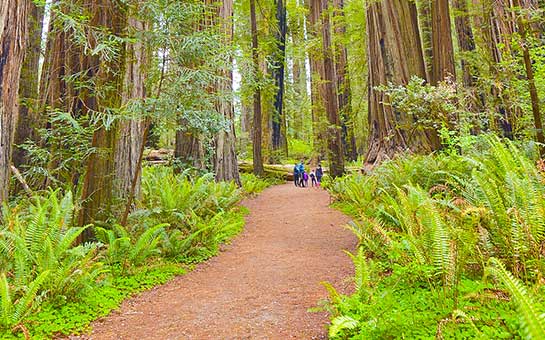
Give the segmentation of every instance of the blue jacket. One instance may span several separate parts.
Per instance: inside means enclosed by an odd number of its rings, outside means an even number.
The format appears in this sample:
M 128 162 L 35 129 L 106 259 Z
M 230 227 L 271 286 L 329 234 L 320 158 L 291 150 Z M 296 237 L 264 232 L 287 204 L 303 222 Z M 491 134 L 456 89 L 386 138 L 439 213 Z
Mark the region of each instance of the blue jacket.
M 298 165 L 298 172 L 299 174 L 303 174 L 305 171 L 305 169 L 304 164 L 300 163 Z
M 293 170 L 294 175 L 298 175 L 300 173 L 299 170 L 299 166 L 298 164 L 294 166 L 294 172 Z

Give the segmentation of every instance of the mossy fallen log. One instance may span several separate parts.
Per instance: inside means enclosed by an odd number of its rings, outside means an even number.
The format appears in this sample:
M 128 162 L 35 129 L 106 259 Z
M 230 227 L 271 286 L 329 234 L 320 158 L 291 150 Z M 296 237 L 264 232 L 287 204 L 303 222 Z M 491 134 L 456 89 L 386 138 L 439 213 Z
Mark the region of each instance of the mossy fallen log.
M 293 174 L 291 170 L 285 166 L 281 165 L 275 165 L 265 164 L 264 169 L 265 177 L 281 178 L 287 181 L 293 181 Z M 243 173 L 253 173 L 253 164 L 248 162 L 239 162 L 239 171 Z

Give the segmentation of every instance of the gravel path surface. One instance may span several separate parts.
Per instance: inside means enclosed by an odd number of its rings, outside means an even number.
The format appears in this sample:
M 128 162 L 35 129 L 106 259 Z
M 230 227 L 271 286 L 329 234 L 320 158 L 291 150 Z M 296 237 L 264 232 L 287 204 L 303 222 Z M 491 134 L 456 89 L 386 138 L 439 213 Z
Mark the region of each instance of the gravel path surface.
M 218 256 L 199 266 L 195 270 L 168 283 L 124 302 L 119 310 L 93 324 L 93 332 L 86 338 L 99 339 L 327 339 L 327 313 L 308 312 L 309 308 L 315 307 L 327 294 L 320 281 L 329 281 L 342 291 L 350 288 L 350 283 L 345 279 L 353 272 L 349 258 L 343 253 L 343 249 L 353 250 L 358 242 L 351 233 L 342 227 L 349 220 L 343 214 L 328 207 L 329 197 L 326 191 L 312 188 L 296 188 L 291 183 L 268 188 L 256 198 L 245 200 L 242 204 L 250 209 L 245 230 Z

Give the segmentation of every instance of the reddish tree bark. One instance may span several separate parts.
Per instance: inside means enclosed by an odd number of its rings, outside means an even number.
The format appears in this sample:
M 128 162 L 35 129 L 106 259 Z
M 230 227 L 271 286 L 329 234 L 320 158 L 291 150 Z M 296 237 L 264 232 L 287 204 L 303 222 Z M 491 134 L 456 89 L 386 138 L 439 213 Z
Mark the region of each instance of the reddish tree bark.
M 0 204 L 7 199 L 10 179 L 10 171 L 13 141 L 18 115 L 19 106 L 18 102 L 19 84 L 21 68 L 23 61 L 27 38 L 27 18 L 29 10 L 29 2 L 26 0 L 3 0 L 0 4 Z
M 369 76 L 368 87 L 368 103 L 369 133 L 368 150 L 365 162 L 373 164 L 395 156 L 397 153 L 409 150 L 415 152 L 427 152 L 437 149 L 440 145 L 435 131 L 423 131 L 419 129 L 413 129 L 417 117 L 411 117 L 402 112 L 397 112 L 388 104 L 389 100 L 384 93 L 375 88 L 390 83 L 403 85 L 408 83 L 412 75 L 425 79 L 426 73 L 418 26 L 416 7 L 414 3 L 402 0 L 383 0 L 369 3 L 367 11 L 368 59 Z
M 452 40 L 450 13 L 449 4 L 448 0 L 432 0 L 432 64 L 431 83 L 434 85 L 443 80 L 450 78 L 455 81 L 456 77 L 456 73 L 454 61 L 454 50 Z

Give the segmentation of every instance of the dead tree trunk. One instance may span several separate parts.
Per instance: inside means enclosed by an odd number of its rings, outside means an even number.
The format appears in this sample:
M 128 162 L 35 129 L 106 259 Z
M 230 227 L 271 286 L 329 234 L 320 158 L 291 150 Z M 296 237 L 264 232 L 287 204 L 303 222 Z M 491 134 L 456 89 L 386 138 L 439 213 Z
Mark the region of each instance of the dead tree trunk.
M 369 76 L 368 87 L 369 143 L 365 162 L 373 164 L 394 156 L 398 153 L 408 150 L 415 152 L 428 152 L 439 148 L 439 142 L 435 131 L 424 131 L 413 127 L 416 122 L 416 117 L 409 117 L 406 113 L 396 112 L 388 103 L 388 98 L 383 92 L 376 90 L 376 86 L 385 85 L 389 82 L 396 84 L 407 84 L 412 76 L 426 78 L 426 72 L 418 27 L 416 7 L 414 3 L 402 0 L 381 0 L 383 1 L 369 3 L 367 11 L 368 59 Z
M 27 17 L 30 3 L 26 0 L 3 0 L 0 4 L 0 204 L 6 200 L 9 192 L 10 170 L 13 140 L 18 116 L 18 98 L 20 74 L 23 61 L 27 36 Z

